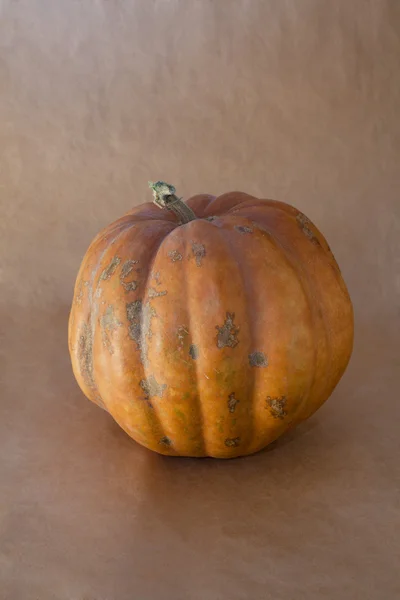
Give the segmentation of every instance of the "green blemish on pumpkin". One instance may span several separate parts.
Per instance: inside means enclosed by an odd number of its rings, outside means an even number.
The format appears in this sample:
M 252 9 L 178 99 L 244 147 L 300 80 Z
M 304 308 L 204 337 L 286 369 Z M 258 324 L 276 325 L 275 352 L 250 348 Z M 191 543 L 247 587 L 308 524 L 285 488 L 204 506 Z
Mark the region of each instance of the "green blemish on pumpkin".
M 184 412 L 177 408 L 174 408 L 174 411 L 177 417 L 181 419 L 184 422 L 186 422 L 186 416 Z
M 222 384 L 225 380 L 225 374 L 222 372 L 218 370 L 215 370 L 215 377 L 216 381 L 218 384 Z
M 217 427 L 220 433 L 222 433 L 224 428 L 225 417 L 223 416 L 222 416 L 218 418 L 217 423 Z
M 221 391 L 225 390 L 229 391 L 233 389 L 237 386 L 238 380 L 238 372 L 232 367 L 231 358 L 226 356 L 226 359 L 219 369 L 214 369 L 215 381 Z

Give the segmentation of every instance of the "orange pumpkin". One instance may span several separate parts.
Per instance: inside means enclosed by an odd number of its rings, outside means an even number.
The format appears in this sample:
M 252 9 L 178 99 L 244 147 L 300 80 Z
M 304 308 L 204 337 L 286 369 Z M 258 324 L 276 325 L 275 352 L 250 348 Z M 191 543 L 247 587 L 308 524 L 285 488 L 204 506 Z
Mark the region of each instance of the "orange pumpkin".
M 152 450 L 167 455 L 228 458 L 255 453 L 295 425 L 312 415 L 331 394 L 348 364 L 353 344 L 353 309 L 341 272 L 323 236 L 304 214 L 283 202 L 259 199 L 236 191 L 219 196 L 197 195 L 182 203 L 170 185 L 158 181 L 153 187 L 155 202 L 140 205 L 99 233 L 85 255 L 77 279 L 69 324 L 69 345 L 74 373 L 85 396 L 107 410 L 132 439 Z

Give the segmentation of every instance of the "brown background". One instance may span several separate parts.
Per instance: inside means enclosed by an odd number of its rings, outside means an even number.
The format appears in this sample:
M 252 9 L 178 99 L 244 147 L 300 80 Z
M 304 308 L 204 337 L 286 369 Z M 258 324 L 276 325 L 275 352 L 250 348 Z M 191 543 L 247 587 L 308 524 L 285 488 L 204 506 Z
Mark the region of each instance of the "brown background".
M 369 0 L 0 0 L 1 336 L 0 598 L 8 600 L 234 600 L 399 599 L 399 398 L 400 76 L 400 1 Z M 67 320 L 74 279 L 83 254 L 96 231 L 150 196 L 146 180 L 161 178 L 174 183 L 182 196 L 204 191 L 216 194 L 236 189 L 293 203 L 323 230 L 338 260 L 354 302 L 356 318 L 356 347 L 349 369 L 330 401 L 307 423 L 270 450 L 250 458 L 228 462 L 160 458 L 136 445 L 101 411 L 84 398 L 73 379 L 67 349 Z

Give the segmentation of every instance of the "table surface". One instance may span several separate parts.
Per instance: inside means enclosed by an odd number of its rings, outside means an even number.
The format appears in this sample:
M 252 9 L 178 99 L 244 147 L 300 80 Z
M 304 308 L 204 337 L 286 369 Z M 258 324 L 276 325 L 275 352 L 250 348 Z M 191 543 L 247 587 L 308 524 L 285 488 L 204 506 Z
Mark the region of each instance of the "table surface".
M 388 599 L 400 598 L 399 557 L 399 402 L 400 77 L 400 3 L 396 1 L 236 0 L 231 2 L 186 0 L 92 0 L 88 2 L 40 0 L 0 1 L 1 382 L 0 427 L 0 600 L 247 600 Z M 231 461 L 162 458 L 138 446 L 120 430 L 109 416 L 86 400 L 73 379 L 67 348 L 67 321 L 74 281 L 83 253 L 98 230 L 149 197 L 148 180 L 164 179 L 175 184 L 181 196 L 239 190 L 292 203 L 309 216 L 325 234 L 340 265 L 354 303 L 356 320 L 355 350 L 349 368 L 330 400 L 314 417 L 268 450 L 249 458 Z

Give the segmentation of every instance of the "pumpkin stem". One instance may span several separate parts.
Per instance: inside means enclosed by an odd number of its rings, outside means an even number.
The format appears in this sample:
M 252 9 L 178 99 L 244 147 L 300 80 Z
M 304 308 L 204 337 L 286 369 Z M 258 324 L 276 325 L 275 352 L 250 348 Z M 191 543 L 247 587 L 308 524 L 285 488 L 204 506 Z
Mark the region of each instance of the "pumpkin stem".
M 184 224 L 197 219 L 196 215 L 188 205 L 180 198 L 175 195 L 175 187 L 162 181 L 158 181 L 154 183 L 149 181 L 149 186 L 153 191 L 154 203 L 161 208 L 165 208 L 174 212 L 180 220 L 181 223 Z

